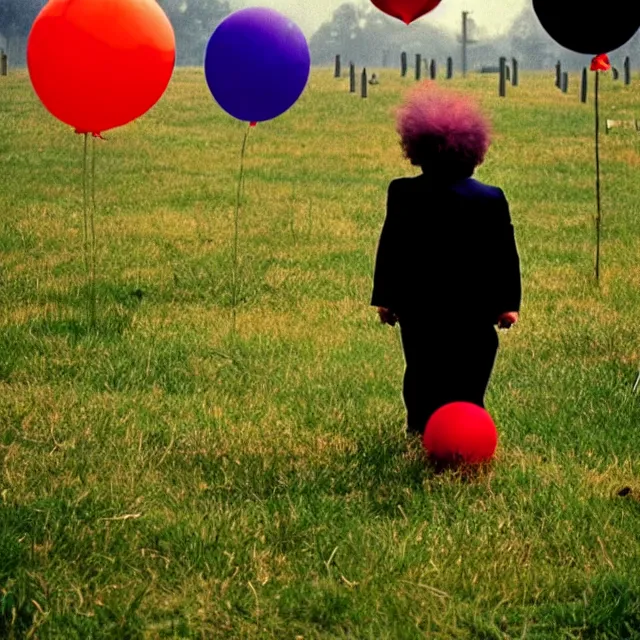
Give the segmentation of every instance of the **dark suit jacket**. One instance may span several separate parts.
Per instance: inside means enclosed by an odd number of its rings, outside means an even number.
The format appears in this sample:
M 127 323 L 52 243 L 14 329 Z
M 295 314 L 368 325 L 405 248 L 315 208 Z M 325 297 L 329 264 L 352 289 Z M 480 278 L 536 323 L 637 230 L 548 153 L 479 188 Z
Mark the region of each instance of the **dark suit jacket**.
M 424 175 L 393 180 L 389 185 L 386 217 L 380 237 L 376 260 L 371 305 L 389 308 L 400 316 L 419 314 L 437 324 L 447 323 L 451 314 L 463 316 L 463 324 L 478 322 L 495 324 L 501 313 L 520 310 L 521 298 L 520 264 L 507 200 L 501 189 L 486 185 L 472 178 L 449 182 Z

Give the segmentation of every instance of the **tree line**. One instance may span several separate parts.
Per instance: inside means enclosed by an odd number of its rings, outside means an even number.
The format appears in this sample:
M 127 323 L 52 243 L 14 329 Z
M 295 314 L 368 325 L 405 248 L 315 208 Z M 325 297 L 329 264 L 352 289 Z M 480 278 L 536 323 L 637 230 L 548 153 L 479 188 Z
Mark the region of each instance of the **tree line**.
M 157 0 L 171 22 L 175 32 L 177 44 L 177 65 L 197 65 L 202 64 L 206 44 L 215 27 L 232 11 L 227 0 Z M 34 20 L 48 0 L 0 0 L 0 46 L 7 50 L 14 65 L 24 65 L 25 58 L 26 40 Z
M 459 69 L 462 47 L 459 35 L 430 24 L 428 16 L 408 28 L 401 22 L 382 13 L 366 0 L 358 2 L 345 2 L 335 10 L 331 20 L 321 25 L 309 40 L 313 65 L 331 65 L 337 53 L 346 62 L 351 61 L 360 66 L 380 67 L 384 63 L 397 67 L 402 51 L 443 61 L 451 55 Z M 527 6 L 514 21 L 507 32 L 497 37 L 486 37 L 469 19 L 469 37 L 472 42 L 467 48 L 468 69 L 472 70 L 487 65 L 494 65 L 500 56 L 517 57 L 522 68 L 537 69 L 551 69 L 557 60 L 561 60 L 565 69 L 578 69 L 588 64 L 590 57 L 573 53 L 557 45 L 544 31 L 531 7 Z M 205 46 L 213 30 L 232 10 L 228 0 L 158 0 L 173 25 L 177 42 L 177 65 L 202 65 Z M 32 24 L 47 0 L 0 0 L 0 46 L 8 52 L 13 65 L 24 65 L 26 40 Z M 621 57 L 627 54 L 636 59 L 640 56 L 640 32 L 633 39 L 611 57 Z
M 460 27 L 459 33 L 453 33 L 439 28 L 429 23 L 428 16 L 413 25 L 410 32 L 404 24 L 380 12 L 368 2 L 357 4 L 347 1 L 335 11 L 331 21 L 322 25 L 313 35 L 310 41 L 313 63 L 319 65 L 331 64 L 338 53 L 345 62 L 351 61 L 360 66 L 382 66 L 384 62 L 398 67 L 402 50 L 411 55 L 418 54 L 444 62 L 447 57 L 452 57 L 457 67 L 461 67 L 462 48 Z M 503 35 L 489 37 L 477 28 L 470 16 L 467 25 L 468 36 L 467 57 L 469 71 L 486 66 L 495 66 L 501 56 L 517 58 L 522 69 L 551 69 L 559 59 L 565 69 L 580 69 L 589 64 L 591 57 L 571 52 L 557 44 L 546 32 L 539 22 L 531 6 L 526 6 Z M 625 56 L 640 57 L 640 32 L 623 47 L 612 53 L 612 60 Z

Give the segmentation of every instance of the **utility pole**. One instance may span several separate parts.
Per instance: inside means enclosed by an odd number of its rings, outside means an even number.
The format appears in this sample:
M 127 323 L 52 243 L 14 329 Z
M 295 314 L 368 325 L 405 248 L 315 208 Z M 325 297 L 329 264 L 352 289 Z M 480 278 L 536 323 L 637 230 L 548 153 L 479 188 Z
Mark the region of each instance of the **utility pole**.
M 469 38 L 469 31 L 468 16 L 471 12 L 465 10 L 462 14 L 462 36 L 457 38 L 462 45 L 462 71 L 463 77 L 466 77 L 467 67 L 467 45 L 476 43 L 478 41 Z
M 467 67 L 467 39 L 468 35 L 467 28 L 467 19 L 469 12 L 464 10 L 462 13 L 462 73 L 463 77 L 466 77 Z

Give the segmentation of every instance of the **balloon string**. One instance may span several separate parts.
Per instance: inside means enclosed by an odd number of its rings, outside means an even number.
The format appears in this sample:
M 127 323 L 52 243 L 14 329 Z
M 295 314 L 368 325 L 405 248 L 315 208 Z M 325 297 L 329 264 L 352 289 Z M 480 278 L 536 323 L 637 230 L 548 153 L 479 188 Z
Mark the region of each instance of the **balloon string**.
M 89 269 L 88 244 L 88 187 L 87 183 L 88 173 L 88 162 L 87 158 L 88 154 L 88 134 L 84 134 L 83 170 L 83 246 L 85 270 L 88 275 Z
M 596 194 L 597 206 L 596 229 L 596 251 L 595 274 L 597 280 L 599 281 L 600 267 L 600 255 L 601 225 L 602 221 L 601 210 L 600 168 L 599 145 L 599 79 L 599 73 L 595 70 L 595 88 L 594 92 L 595 100 L 595 148 L 596 170 Z
M 232 308 L 232 335 L 235 339 L 236 334 L 237 316 L 238 284 L 238 255 L 239 233 L 239 217 L 241 201 L 243 197 L 244 187 L 244 161 L 247 142 L 250 130 L 255 126 L 250 123 L 245 132 L 241 150 L 239 176 L 238 181 L 236 203 L 234 215 L 234 232 L 233 255 Z
M 95 176 L 96 174 L 96 139 L 94 135 L 92 139 L 91 186 L 91 191 L 92 205 L 90 215 L 91 252 L 91 299 L 90 297 L 91 311 L 90 316 L 92 329 L 95 325 L 96 319 L 96 288 L 95 284 L 96 272 L 96 246 L 95 223 L 96 201 Z

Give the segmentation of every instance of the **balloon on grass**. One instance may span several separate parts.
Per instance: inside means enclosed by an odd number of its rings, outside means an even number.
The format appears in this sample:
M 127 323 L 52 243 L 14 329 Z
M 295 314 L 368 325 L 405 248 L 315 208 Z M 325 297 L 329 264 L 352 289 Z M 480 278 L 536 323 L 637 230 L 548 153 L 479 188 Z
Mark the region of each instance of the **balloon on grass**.
M 392 17 L 399 19 L 408 25 L 431 11 L 439 5 L 441 0 L 371 0 L 374 5 L 380 10 Z
M 286 16 L 268 8 L 254 7 L 236 11 L 220 23 L 213 33 L 206 47 L 204 63 L 206 81 L 215 100 L 225 111 L 238 120 L 250 122 L 262 122 L 278 117 L 292 107 L 303 93 L 309 78 L 311 62 L 308 44 L 300 28 Z
M 601 6 L 595 3 L 591 5 L 583 0 L 533 0 L 533 8 L 541 24 L 548 34 L 561 46 L 578 53 L 594 55 L 610 52 L 624 45 L 636 32 L 640 27 L 640 2 L 625 0 L 608 0 L 606 4 Z
M 488 461 L 493 457 L 497 445 L 498 435 L 494 422 L 486 410 L 479 406 L 468 402 L 452 402 L 441 407 L 431 416 L 427 423 L 423 438 L 423 444 L 430 456 L 439 462 L 450 463 L 461 463 L 474 464 Z
M 27 42 L 27 63 L 32 85 L 39 98 L 52 115 L 82 133 L 97 134 L 124 125 L 141 116 L 154 106 L 167 89 L 175 65 L 176 45 L 172 25 L 156 0 L 49 0 L 34 22 Z

